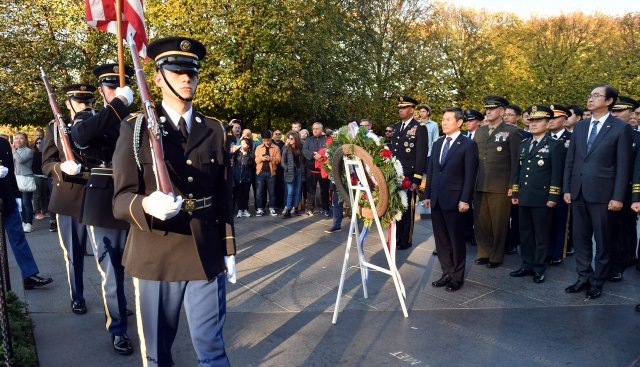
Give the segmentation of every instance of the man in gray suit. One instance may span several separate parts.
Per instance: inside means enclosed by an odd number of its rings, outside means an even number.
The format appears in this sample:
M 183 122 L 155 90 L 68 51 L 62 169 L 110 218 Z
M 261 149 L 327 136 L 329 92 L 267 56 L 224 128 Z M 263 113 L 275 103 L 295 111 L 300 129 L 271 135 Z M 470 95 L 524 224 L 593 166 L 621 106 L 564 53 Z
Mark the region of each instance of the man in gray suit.
M 612 240 L 610 212 L 621 211 L 630 179 L 632 138 L 630 125 L 612 116 L 610 112 L 618 97 L 618 92 L 610 85 L 600 84 L 593 89 L 587 100 L 588 109 L 592 112 L 592 117 L 578 122 L 575 126 L 566 159 L 563 189 L 565 202 L 572 203 L 573 218 L 573 241 L 576 253 L 576 264 L 578 276 L 578 281 L 564 290 L 568 293 L 577 293 L 587 289 L 587 300 L 601 297 L 603 284 L 607 278 L 610 258 L 610 244 Z M 592 257 L 592 236 L 595 237 L 596 248 L 595 259 L 595 269 L 591 267 Z

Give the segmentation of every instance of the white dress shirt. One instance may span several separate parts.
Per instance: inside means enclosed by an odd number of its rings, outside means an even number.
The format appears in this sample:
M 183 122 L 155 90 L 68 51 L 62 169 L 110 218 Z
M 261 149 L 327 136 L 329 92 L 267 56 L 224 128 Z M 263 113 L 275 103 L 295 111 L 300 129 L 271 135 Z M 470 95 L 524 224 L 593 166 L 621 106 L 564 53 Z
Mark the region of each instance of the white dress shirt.
M 181 115 L 173 109 L 167 104 L 163 101 L 161 104 L 163 108 L 169 116 L 169 118 L 176 129 L 180 132 L 179 121 L 180 117 L 184 118 L 186 122 L 186 128 L 188 133 L 190 132 L 191 124 L 191 118 L 193 110 L 192 106 L 188 111 Z
M 446 139 L 450 137 L 451 139 L 449 151 L 450 151 L 453 146 L 454 143 L 460 134 L 461 133 L 459 130 L 454 133 L 450 135 L 446 135 L 444 138 L 443 144 L 442 144 L 439 157 L 440 157 L 440 163 L 442 163 L 442 153 L 446 144 Z

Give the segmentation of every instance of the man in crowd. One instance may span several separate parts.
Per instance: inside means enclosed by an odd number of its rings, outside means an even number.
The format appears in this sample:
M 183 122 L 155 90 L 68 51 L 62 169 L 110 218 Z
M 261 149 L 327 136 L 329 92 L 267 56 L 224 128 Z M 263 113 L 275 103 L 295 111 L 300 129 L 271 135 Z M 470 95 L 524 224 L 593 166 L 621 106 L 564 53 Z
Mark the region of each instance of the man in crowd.
M 198 83 L 198 71 L 206 53 L 204 45 L 193 39 L 182 37 L 167 37 L 153 42 L 147 46 L 148 56 L 155 61 L 156 69 L 152 79 L 161 92 L 162 100 L 156 108 L 163 134 L 160 134 L 170 187 L 163 192 L 157 185 L 152 155 L 144 116 L 135 114 L 122 123 L 113 159 L 115 188 L 113 212 L 116 218 L 125 220 L 131 225 L 123 260 L 126 272 L 133 277 L 136 297 L 137 316 L 142 365 L 172 366 L 173 362 L 171 348 L 177 333 L 181 309 L 183 304 L 193 345 L 200 365 L 211 366 L 230 366 L 224 344 L 222 332 L 226 316 L 226 279 L 235 283 L 235 239 L 229 162 L 226 144 L 227 135 L 221 122 L 203 115 L 194 108 L 192 102 Z
M 429 152 L 429 139 L 426 126 L 420 124 L 414 117 L 415 108 L 418 103 L 415 99 L 405 96 L 398 97 L 398 109 L 401 122 L 395 124 L 393 134 L 389 146 L 394 156 L 399 160 L 402 165 L 405 178 L 411 183 L 410 188 L 406 190 L 408 199 L 408 206 L 402 215 L 402 219 L 397 221 L 396 244 L 398 250 L 405 250 L 412 246 L 413 227 L 415 215 L 415 200 L 417 190 L 422 181 L 425 162 Z
M 427 172 L 424 206 L 432 208 L 432 218 L 437 255 L 442 268 L 442 277 L 431 284 L 435 287 L 446 287 L 446 291 L 455 292 L 463 286 L 466 256 L 465 213 L 470 210 L 475 182 L 477 176 L 478 160 L 477 143 L 460 133 L 464 118 L 464 113 L 460 108 L 445 108 L 442 120 L 443 138 L 437 140 L 433 146 L 433 151 Z
M 576 124 L 568 150 L 565 167 L 563 189 L 565 202 L 572 203 L 573 225 L 573 242 L 576 253 L 576 267 L 578 280 L 564 290 L 568 293 L 577 293 L 587 290 L 586 295 L 587 299 L 596 299 L 602 295 L 602 287 L 608 276 L 612 237 L 611 213 L 622 209 L 630 178 L 632 139 L 630 126 L 611 115 L 610 111 L 618 100 L 618 91 L 609 85 L 601 84 L 593 89 L 588 98 L 587 105 L 593 116 Z M 592 238 L 595 238 L 595 259 L 593 258 Z M 595 269 L 591 264 L 595 260 Z
M 303 154 L 306 163 L 307 179 L 306 178 L 307 186 L 307 215 L 311 217 L 314 213 L 317 186 L 320 185 L 320 192 L 323 215 L 330 218 L 329 197 L 329 186 L 330 182 L 328 178 L 322 178 L 319 166 L 324 158 L 319 152 L 321 149 L 326 147 L 326 137 L 323 133 L 323 125 L 319 122 L 315 122 L 312 126 L 312 135 L 307 138 L 303 144 Z
M 429 158 L 432 153 L 432 145 L 440 136 L 438 124 L 434 121 L 430 119 L 431 114 L 432 110 L 430 106 L 426 104 L 422 104 L 419 108 L 420 120 L 421 125 L 425 126 L 427 130 L 428 136 L 428 154 L 427 159 L 425 162 L 425 168 L 424 172 L 426 172 L 428 167 L 429 162 Z
M 295 121 L 291 123 L 291 130 L 295 132 L 300 132 L 302 128 L 301 122 Z
M 467 130 L 464 134 L 471 139 L 474 140 L 476 133 L 485 117 L 481 112 L 474 109 L 466 109 L 464 112 L 464 117 Z
M 519 211 L 522 265 L 519 269 L 510 273 L 511 277 L 523 277 L 532 274 L 534 283 L 541 283 L 545 281 L 545 259 L 549 249 L 550 235 L 549 228 L 552 223 L 552 210 L 560 199 L 561 193 L 562 174 L 564 166 L 565 149 L 562 143 L 553 139 L 546 134 L 550 119 L 554 117 L 554 111 L 547 106 L 533 105 L 529 117 L 529 126 L 532 137 L 526 139 L 521 142 L 518 149 L 518 157 L 519 163 L 514 174 L 515 179 L 512 188 L 512 203 L 518 206 Z
M 517 150 L 522 137 L 516 126 L 503 123 L 502 117 L 509 102 L 501 96 L 489 95 L 484 98 L 485 118 L 487 125 L 481 127 L 474 138 L 478 146 L 480 160 L 478 174 L 474 196 L 474 227 L 478 249 L 478 257 L 474 263 L 478 265 L 485 265 L 489 268 L 497 268 L 503 261 L 505 244 L 508 231 L 511 202 L 510 198 L 514 175 L 518 163 Z
M 273 216 L 277 216 L 276 205 L 276 179 L 277 169 L 280 165 L 281 157 L 280 148 L 272 143 L 272 134 L 270 130 L 266 130 L 262 132 L 262 144 L 258 145 L 255 150 L 256 174 L 256 216 L 260 217 L 264 215 L 267 202 L 265 197 L 268 192 L 269 215 Z
M 565 123 L 565 127 L 566 131 L 571 132 L 572 132 L 574 127 L 577 122 L 583 119 L 584 110 L 579 105 L 573 104 L 566 107 L 571 111 L 571 116 L 567 118 L 567 120 Z

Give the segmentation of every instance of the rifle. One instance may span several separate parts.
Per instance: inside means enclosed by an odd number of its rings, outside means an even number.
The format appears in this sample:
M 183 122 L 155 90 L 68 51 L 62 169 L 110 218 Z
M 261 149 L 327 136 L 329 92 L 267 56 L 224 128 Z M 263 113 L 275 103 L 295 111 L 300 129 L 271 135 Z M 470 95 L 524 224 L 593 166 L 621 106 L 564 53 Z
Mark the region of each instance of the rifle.
M 157 189 L 166 194 L 173 193 L 173 189 L 164 159 L 162 139 L 162 128 L 158 121 L 159 121 L 150 93 L 148 84 L 141 64 L 137 46 L 131 34 L 129 34 L 127 39 L 132 57 L 137 82 L 142 102 L 142 107 L 144 115 L 146 119 L 148 135 L 151 149 L 154 174 L 156 181 Z
M 50 85 L 46 74 L 43 68 L 40 66 L 41 76 L 45 87 L 48 94 L 48 100 L 54 115 L 55 126 L 56 125 L 59 132 L 60 141 L 62 145 L 64 155 L 66 161 L 75 161 L 72 149 L 70 144 L 68 135 L 69 133 L 64 123 L 62 114 L 56 101 L 54 93 Z

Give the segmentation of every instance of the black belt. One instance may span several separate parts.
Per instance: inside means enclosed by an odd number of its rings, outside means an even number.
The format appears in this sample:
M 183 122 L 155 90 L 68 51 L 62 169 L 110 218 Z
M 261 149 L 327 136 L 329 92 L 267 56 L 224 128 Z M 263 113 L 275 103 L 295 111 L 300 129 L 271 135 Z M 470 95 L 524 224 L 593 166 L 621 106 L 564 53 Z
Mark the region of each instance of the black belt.
M 90 174 L 93 175 L 101 175 L 112 176 L 113 174 L 113 168 L 92 168 Z
M 183 199 L 182 210 L 186 212 L 191 212 L 202 209 L 206 208 L 212 205 L 213 201 L 213 196 L 203 198 L 199 199 Z

